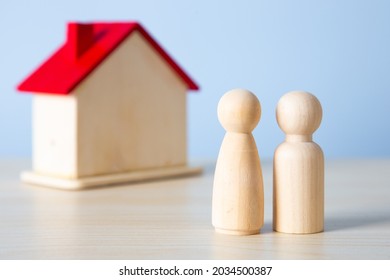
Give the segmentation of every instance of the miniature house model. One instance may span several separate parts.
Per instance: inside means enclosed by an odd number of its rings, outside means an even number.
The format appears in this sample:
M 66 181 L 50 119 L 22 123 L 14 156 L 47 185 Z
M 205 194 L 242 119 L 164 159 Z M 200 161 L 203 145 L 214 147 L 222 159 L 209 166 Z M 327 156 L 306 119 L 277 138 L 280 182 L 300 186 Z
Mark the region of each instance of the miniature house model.
M 33 171 L 22 173 L 22 180 L 30 183 L 54 187 L 72 189 L 80 189 L 93 186 L 198 173 L 200 169 L 187 166 L 186 111 L 186 91 L 199 89 L 191 79 L 137 22 L 127 23 L 96 23 L 90 24 L 68 23 L 67 41 L 55 53 L 24 81 L 17 87 L 21 91 L 33 93 Z

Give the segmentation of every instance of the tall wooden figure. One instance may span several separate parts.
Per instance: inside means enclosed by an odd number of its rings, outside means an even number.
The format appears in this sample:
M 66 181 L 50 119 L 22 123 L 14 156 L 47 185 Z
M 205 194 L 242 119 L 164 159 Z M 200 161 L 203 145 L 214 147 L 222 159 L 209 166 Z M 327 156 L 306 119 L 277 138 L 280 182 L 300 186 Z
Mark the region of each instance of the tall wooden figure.
M 263 212 L 264 207 L 263 202 L 263 183 L 262 172 L 258 152 L 255 141 L 251 133 L 258 123 L 261 115 L 261 106 L 256 96 L 252 93 L 246 90 L 240 89 L 236 89 L 228 92 L 222 97 L 218 105 L 218 117 L 220 122 L 227 132 L 222 143 L 220 150 L 215 172 L 213 192 L 212 211 L 212 223 L 217 232 L 236 235 L 243 235 L 258 234 L 263 224 Z
M 274 230 L 279 232 L 301 234 L 306 234 L 319 232 L 323 231 L 324 225 L 324 158 L 322 150 L 317 144 L 312 141 L 312 135 L 319 126 L 322 118 L 322 108 L 320 103 L 316 97 L 309 93 L 301 91 L 294 91 L 288 93 L 281 98 L 277 106 L 276 114 L 279 127 L 286 133 L 286 137 L 285 141 L 277 147 L 274 157 L 274 187 L 273 191 L 274 205 L 273 203 Z

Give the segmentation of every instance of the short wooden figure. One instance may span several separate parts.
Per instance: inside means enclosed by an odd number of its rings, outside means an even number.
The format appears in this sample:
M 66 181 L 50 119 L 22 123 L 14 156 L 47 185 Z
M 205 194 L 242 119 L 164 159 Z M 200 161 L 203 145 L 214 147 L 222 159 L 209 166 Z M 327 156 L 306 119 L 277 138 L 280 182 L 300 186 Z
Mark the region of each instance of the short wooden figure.
M 19 91 L 34 92 L 33 105 L 33 172 L 22 173 L 22 180 L 29 183 L 67 189 L 81 189 L 95 186 L 199 173 L 200 169 L 187 166 L 186 113 L 186 93 L 188 89 L 195 90 L 199 87 L 158 44 L 138 22 L 112 22 L 80 23 L 74 22 L 68 24 L 67 37 L 66 42 L 42 65 L 18 86 Z
M 279 232 L 301 234 L 317 233 L 323 231 L 324 227 L 324 158 L 322 150 L 317 144 L 312 141 L 312 135 L 319 126 L 322 118 L 322 108 L 320 103 L 316 97 L 309 93 L 301 91 L 294 91 L 288 93 L 281 98 L 277 106 L 276 115 L 279 126 L 286 134 L 286 138 L 284 142 L 278 146 L 274 154 L 273 219 L 274 230 Z
M 261 165 L 256 144 L 251 132 L 259 122 L 261 114 L 261 106 L 256 96 L 252 93 L 246 90 L 240 89 L 236 89 L 228 92 L 222 97 L 218 105 L 218 117 L 220 122 L 226 131 L 220 150 L 216 166 L 213 189 L 212 208 L 212 223 L 217 232 L 235 235 L 243 235 L 258 234 L 263 224 L 264 208 L 263 181 Z

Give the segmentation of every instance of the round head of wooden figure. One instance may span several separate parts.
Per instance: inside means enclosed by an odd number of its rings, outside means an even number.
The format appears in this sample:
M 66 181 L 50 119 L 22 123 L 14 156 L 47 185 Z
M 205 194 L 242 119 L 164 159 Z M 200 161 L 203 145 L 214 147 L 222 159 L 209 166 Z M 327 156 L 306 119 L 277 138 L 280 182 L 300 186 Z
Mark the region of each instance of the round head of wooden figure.
M 227 132 L 247 133 L 251 133 L 253 129 L 257 126 L 261 116 L 261 106 L 259 101 L 255 95 L 251 92 L 247 90 L 243 89 L 233 89 L 224 94 L 220 100 L 218 106 L 218 118 L 221 124 Z
M 276 111 L 276 116 L 279 127 L 288 135 L 295 136 L 302 135 L 306 137 L 311 140 L 311 136 L 320 125 L 322 118 L 322 108 L 318 99 L 313 95 L 307 92 L 301 91 L 293 91 L 282 96 L 278 103 Z

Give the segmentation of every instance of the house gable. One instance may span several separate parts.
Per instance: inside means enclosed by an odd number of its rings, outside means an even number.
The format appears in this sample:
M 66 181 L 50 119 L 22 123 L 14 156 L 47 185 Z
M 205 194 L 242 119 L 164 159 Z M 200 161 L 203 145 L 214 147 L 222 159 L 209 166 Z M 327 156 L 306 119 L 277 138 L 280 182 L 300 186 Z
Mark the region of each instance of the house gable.
M 128 37 L 103 63 L 76 88 L 73 96 L 77 97 L 78 111 L 78 127 L 77 131 L 78 147 L 78 172 L 77 177 L 93 176 L 99 174 L 109 174 L 142 169 L 156 168 L 170 166 L 184 166 L 186 162 L 186 98 L 187 84 L 173 72 L 169 70 L 169 66 L 159 54 L 145 39 L 140 32 L 135 32 L 132 36 Z

